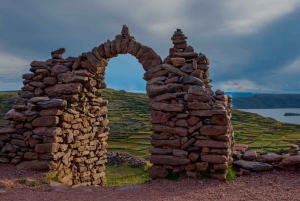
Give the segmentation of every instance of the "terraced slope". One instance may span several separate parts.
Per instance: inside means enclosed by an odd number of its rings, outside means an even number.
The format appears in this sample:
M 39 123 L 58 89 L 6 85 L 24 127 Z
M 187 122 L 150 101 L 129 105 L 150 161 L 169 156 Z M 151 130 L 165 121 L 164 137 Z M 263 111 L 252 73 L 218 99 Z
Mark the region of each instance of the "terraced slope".
M 109 101 L 109 126 L 111 129 L 108 141 L 109 151 L 125 153 L 129 153 L 139 157 L 145 158 L 149 155 L 148 151 L 151 146 L 149 138 L 150 132 L 150 109 L 147 103 L 147 96 L 142 94 L 138 94 L 110 89 L 107 89 L 103 91 L 104 100 L 105 99 Z M 265 118 L 259 115 L 236 110 L 232 110 L 232 122 L 234 127 L 236 143 L 246 143 L 252 148 L 258 151 L 262 151 L 261 146 L 265 149 L 271 151 L 288 148 L 290 144 L 294 144 L 298 141 L 300 144 L 300 125 L 282 123 L 270 118 Z M 9 100 L 18 94 L 15 92 L 0 92 L 0 126 L 4 126 L 5 124 L 3 117 L 7 111 L 9 106 Z

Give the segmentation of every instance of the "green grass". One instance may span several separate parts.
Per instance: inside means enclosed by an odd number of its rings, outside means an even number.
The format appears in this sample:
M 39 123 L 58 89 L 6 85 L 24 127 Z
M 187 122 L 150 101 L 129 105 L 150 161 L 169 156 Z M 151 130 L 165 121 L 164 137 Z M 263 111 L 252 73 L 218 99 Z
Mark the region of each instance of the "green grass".
M 32 181 L 29 183 L 30 188 L 31 187 L 36 187 L 40 185 L 40 182 L 38 181 L 34 181 L 36 180 Z
M 25 178 L 21 178 L 19 181 L 20 184 L 25 184 L 27 181 L 27 179 Z
M 124 166 L 126 165 L 116 166 L 111 166 L 111 165 L 106 167 L 106 174 L 107 186 L 113 186 L 132 185 L 138 185 L 146 183 L 150 181 L 151 180 L 149 177 L 148 172 L 146 168 L 138 167 Z
M 232 165 L 230 165 L 229 167 L 228 165 L 227 172 L 226 180 L 229 181 L 233 181 L 235 178 L 236 174 L 234 170 L 232 169 Z

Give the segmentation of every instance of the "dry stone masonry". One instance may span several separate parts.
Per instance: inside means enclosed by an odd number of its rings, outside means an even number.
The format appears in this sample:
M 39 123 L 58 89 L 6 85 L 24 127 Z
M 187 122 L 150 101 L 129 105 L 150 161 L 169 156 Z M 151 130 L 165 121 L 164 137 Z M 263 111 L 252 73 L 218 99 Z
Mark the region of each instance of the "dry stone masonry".
M 204 54 L 194 52 L 193 46 L 188 46 L 186 40 L 187 38 L 179 28 L 174 33 L 172 39 L 174 46 L 170 48 L 169 55 L 164 60 L 162 64 L 151 69 L 146 72 L 144 78 L 147 82 L 147 93 L 149 97 L 149 104 L 152 110 L 150 114 L 152 126 L 151 143 L 153 147 L 150 151 L 151 155 L 150 162 L 154 164 L 151 168 L 149 173 L 152 178 L 166 177 L 169 173 L 178 174 L 186 174 L 192 177 L 196 177 L 198 173 L 210 171 L 213 178 L 226 179 L 226 170 L 232 161 L 231 157 L 233 145 L 233 131 L 230 119 L 231 97 L 224 95 L 224 91 L 218 90 L 214 93 L 211 89 L 209 75 L 209 61 Z
M 218 90 L 214 93 L 211 89 L 209 75 L 209 61 L 204 54 L 194 52 L 194 48 L 187 45 L 186 37 L 180 29 L 176 30 L 172 38 L 174 46 L 169 52 L 169 56 L 162 61 L 153 49 L 138 42 L 130 34 L 128 27 L 124 25 L 121 34 L 116 36 L 114 40 L 110 40 L 77 57 L 64 58 L 65 49 L 61 48 L 51 53 L 52 58 L 46 61 L 33 61 L 30 65 L 31 73 L 23 74 L 24 84 L 12 109 L 6 114 L 5 119 L 9 120 L 8 125 L 0 130 L 0 162 L 10 162 L 16 165 L 19 169 L 46 170 L 61 182 L 70 185 L 106 185 L 105 166 L 107 159 L 107 140 L 109 131 L 107 101 L 101 98 L 101 90 L 107 87 L 104 82 L 105 70 L 109 60 L 119 54 L 125 54 L 129 53 L 137 58 L 145 70 L 144 78 L 147 82 L 147 92 L 151 109 L 151 120 L 153 132 L 150 137 L 152 146 L 150 160 L 153 165 L 148 173 L 153 178 L 160 178 L 172 173 L 184 174 L 194 177 L 199 172 L 211 171 L 214 178 L 225 179 L 227 166 L 232 162 L 233 138 L 233 130 L 230 121 L 231 96 L 225 96 L 223 91 Z

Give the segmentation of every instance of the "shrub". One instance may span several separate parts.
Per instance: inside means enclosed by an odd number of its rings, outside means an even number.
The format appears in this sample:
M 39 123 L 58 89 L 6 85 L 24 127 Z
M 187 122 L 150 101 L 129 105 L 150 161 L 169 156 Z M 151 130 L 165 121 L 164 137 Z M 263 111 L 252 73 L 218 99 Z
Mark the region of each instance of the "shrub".
M 227 173 L 226 180 L 229 181 L 233 181 L 235 178 L 236 173 L 235 172 L 232 168 L 232 165 L 229 165 L 227 169 Z
M 34 187 L 36 187 L 41 184 L 37 181 L 31 181 L 29 184 L 29 186 Z
M 27 181 L 27 179 L 25 178 L 21 178 L 19 181 L 20 184 L 25 184 Z

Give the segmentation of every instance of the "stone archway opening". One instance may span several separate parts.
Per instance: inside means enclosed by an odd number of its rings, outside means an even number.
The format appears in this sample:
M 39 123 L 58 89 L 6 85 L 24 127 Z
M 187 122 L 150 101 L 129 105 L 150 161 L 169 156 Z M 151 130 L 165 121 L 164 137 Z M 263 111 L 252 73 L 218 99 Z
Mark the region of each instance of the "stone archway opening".
M 102 95 L 103 99 L 108 100 L 108 115 L 110 131 L 107 142 L 108 144 L 108 152 L 114 152 L 107 155 L 109 164 L 111 164 L 129 156 L 119 154 L 130 154 L 136 157 L 147 159 L 149 158 L 149 150 L 151 147 L 149 137 L 151 133 L 151 126 L 149 112 L 149 108 L 145 94 L 146 82 L 142 78 L 145 71 L 144 70 L 141 65 L 135 57 L 129 54 L 119 54 L 118 56 L 110 60 L 106 69 L 105 76 L 105 81 L 108 88 L 104 89 Z M 136 161 L 134 160 L 126 160 L 125 164 L 130 161 Z
M 138 59 L 145 71 L 143 79 L 147 82 L 146 90 L 149 98 L 148 102 L 151 109 L 151 121 L 153 133 L 151 135 L 150 163 L 154 163 L 149 172 L 150 178 L 163 178 L 170 173 L 183 174 L 195 177 L 200 172 L 209 170 L 213 178 L 226 179 L 226 169 L 232 161 L 233 133 L 230 117 L 231 99 L 218 89 L 215 93 L 211 90 L 208 68 L 209 61 L 204 54 L 195 52 L 193 47 L 187 45 L 186 37 L 181 30 L 177 29 L 171 38 L 174 45 L 169 52 L 169 56 L 162 61 L 160 57 L 153 49 L 138 42 L 130 34 L 128 27 L 124 25 L 121 34 L 116 36 L 114 40 L 109 40 L 88 52 L 84 52 L 78 57 L 63 58 L 64 48 L 51 52 L 52 58 L 46 61 L 32 61 L 29 73 L 23 75 L 24 85 L 14 106 L 4 117 L 11 121 L 6 127 L 0 130 L 1 160 L 15 164 L 20 169 L 47 170 L 62 183 L 73 185 L 106 185 L 105 170 L 108 134 L 110 130 L 108 116 L 107 101 L 102 99 L 102 89 L 107 88 L 104 81 L 106 67 L 110 59 L 120 54 L 130 54 Z

